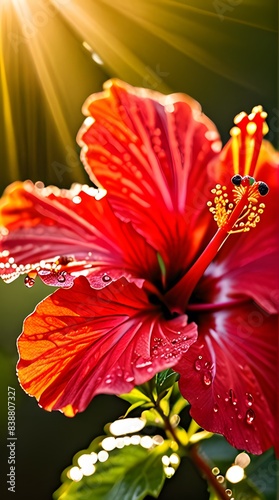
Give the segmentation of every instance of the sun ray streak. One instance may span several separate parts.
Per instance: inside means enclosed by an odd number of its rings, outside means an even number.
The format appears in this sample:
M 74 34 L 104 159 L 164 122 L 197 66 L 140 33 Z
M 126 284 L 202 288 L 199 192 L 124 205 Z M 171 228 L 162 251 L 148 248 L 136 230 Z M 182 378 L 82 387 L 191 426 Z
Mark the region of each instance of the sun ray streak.
M 93 50 L 97 52 L 108 68 L 111 74 L 124 77 L 131 82 L 136 81 L 135 78 L 141 77 L 147 73 L 146 65 L 132 50 L 118 39 L 109 31 L 108 25 L 108 18 L 105 26 L 102 18 L 103 14 L 99 6 L 95 1 L 90 5 L 81 5 L 73 1 L 60 9 L 63 16 L 79 35 L 91 45 Z M 148 84 L 152 87 L 164 92 L 168 93 L 170 90 L 168 86 L 162 82 L 160 77 L 154 72 L 148 74 Z
M 2 36 L 0 36 L 0 83 L 1 87 L 3 108 L 4 122 L 5 126 L 4 135 L 8 144 L 8 167 L 12 172 L 15 177 L 19 177 L 19 168 L 17 151 L 16 146 L 16 142 L 14 130 L 14 126 L 11 107 L 11 102 L 12 96 L 10 95 L 5 65 L 5 57 L 4 53 L 3 40 Z M 0 6 L 0 18 L 1 34 L 5 30 L 4 23 L 5 19 L 4 14 L 5 4 Z
M 51 56 L 47 42 L 43 37 L 43 33 L 38 29 L 33 37 L 30 37 L 27 41 L 31 56 L 42 87 L 52 115 L 57 128 L 58 133 L 63 141 L 69 144 L 72 144 L 72 138 L 65 117 L 64 117 L 55 79 L 53 75 L 53 68 L 51 62 Z M 32 19 L 33 8 L 36 8 L 32 2 L 28 5 L 27 1 L 15 4 L 15 7 L 19 16 L 23 19 Z

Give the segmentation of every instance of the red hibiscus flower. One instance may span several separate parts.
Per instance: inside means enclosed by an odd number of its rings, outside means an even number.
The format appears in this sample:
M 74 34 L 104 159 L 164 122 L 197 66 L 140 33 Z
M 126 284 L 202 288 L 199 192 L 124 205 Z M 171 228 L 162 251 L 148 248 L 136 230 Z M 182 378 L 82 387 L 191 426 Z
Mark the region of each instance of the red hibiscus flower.
M 278 154 L 261 138 L 266 131 L 265 114 L 259 106 L 248 116 L 244 112 L 236 117 L 230 140 L 221 152 L 218 133 L 210 120 L 201 113 L 199 105 L 190 98 L 179 94 L 168 96 L 144 89 L 136 89 L 117 80 L 107 82 L 104 92 L 90 97 L 83 108 L 88 116 L 78 136 L 83 161 L 90 178 L 98 188 L 75 185 L 69 191 L 30 183 L 16 183 L 9 187 L 1 202 L 2 232 L 1 275 L 7 282 L 26 272 L 26 286 L 32 286 L 37 274 L 44 282 L 61 288 L 40 303 L 24 324 L 24 330 L 18 341 L 20 358 L 17 368 L 21 386 L 47 410 L 60 410 L 70 416 L 84 409 L 97 393 L 121 394 L 150 379 L 155 373 L 170 367 L 179 372 L 181 393 L 190 402 L 192 415 L 204 429 L 223 434 L 233 446 L 258 454 L 274 445 L 278 394 L 277 378 L 278 262 L 279 231 L 276 207 L 278 196 Z

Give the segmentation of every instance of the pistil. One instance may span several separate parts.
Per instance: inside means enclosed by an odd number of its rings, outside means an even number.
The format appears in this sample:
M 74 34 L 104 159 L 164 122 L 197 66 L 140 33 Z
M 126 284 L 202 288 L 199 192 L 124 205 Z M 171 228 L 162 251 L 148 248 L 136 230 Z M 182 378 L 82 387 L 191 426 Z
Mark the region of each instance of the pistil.
M 268 194 L 268 186 L 262 181 L 257 182 L 251 175 L 255 169 L 260 150 L 263 135 L 269 130 L 265 122 L 266 115 L 261 106 L 257 106 L 248 117 L 245 113 L 240 113 L 235 119 L 235 127 L 231 130 L 232 142 L 232 150 L 235 175 L 231 178 L 234 188 L 230 191 L 234 198 L 230 200 L 227 191 L 227 187 L 218 184 L 211 191 L 214 195 L 214 200 L 208 202 L 209 209 L 213 216 L 219 228 L 202 253 L 191 267 L 184 275 L 177 284 L 164 295 L 164 302 L 172 313 L 183 313 L 186 309 L 190 298 L 198 282 L 223 245 L 231 234 L 249 231 L 257 225 L 266 205 L 258 202 L 259 198 Z

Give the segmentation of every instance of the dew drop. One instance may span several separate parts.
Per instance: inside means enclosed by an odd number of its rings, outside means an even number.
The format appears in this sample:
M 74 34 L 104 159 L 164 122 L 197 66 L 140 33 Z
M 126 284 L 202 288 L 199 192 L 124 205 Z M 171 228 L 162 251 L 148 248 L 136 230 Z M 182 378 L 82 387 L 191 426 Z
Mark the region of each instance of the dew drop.
M 197 358 L 194 364 L 194 367 L 196 371 L 200 371 L 201 369 L 201 363 L 199 358 Z
M 127 383 L 132 382 L 134 381 L 134 377 L 129 375 L 125 377 L 125 380 Z
M 112 378 L 108 376 L 105 380 L 105 383 L 109 385 L 110 383 L 111 385 L 112 379 Z
M 57 264 L 63 266 L 65 266 L 74 260 L 73 257 L 69 256 L 60 256 L 57 261 Z M 41 262 L 42 267 L 44 267 L 44 264 L 43 266 Z
M 136 364 L 136 368 L 145 368 L 149 366 L 151 369 L 152 371 L 152 367 L 149 365 L 152 365 L 152 362 L 148 360 L 145 361 L 144 359 L 143 361 L 139 363 L 137 362 Z
M 67 275 L 66 271 L 62 271 L 62 272 L 58 274 L 57 279 L 58 282 L 60 283 L 64 283 L 66 280 L 66 273 Z
M 219 407 L 217 403 L 215 405 L 214 403 L 213 410 L 216 414 L 217 413 L 219 409 Z
M 225 492 L 229 498 L 230 497 L 232 496 L 232 490 L 230 489 L 226 489 Z
M 229 392 L 230 399 L 232 404 L 235 405 L 237 404 L 237 399 L 235 394 L 233 390 L 231 388 Z
M 250 425 L 252 424 L 255 418 L 255 414 L 253 410 L 252 409 L 248 409 L 250 410 L 247 410 L 246 415 L 246 422 Z
M 212 377 L 210 373 L 211 372 L 208 372 L 204 374 L 203 377 L 203 381 L 206 386 L 210 386 L 212 382 Z
M 32 288 L 35 283 L 35 279 L 31 277 L 28 274 L 24 279 L 24 283 L 26 287 L 31 288 Z
M 253 405 L 254 399 L 252 395 L 253 394 L 247 393 L 246 394 L 246 402 L 247 406 L 251 407 Z
M 240 421 L 242 419 L 242 415 L 240 414 L 237 415 L 237 416 Z
M 109 275 L 105 274 L 102 278 L 103 283 L 104 282 L 108 282 L 107 283 L 111 281 L 112 279 Z
M 212 470 L 213 475 L 217 475 L 221 472 L 220 471 L 218 467 L 214 467 Z
M 223 477 L 225 476 L 220 475 L 219 474 L 216 478 L 218 482 L 222 484 L 223 483 L 225 478 Z

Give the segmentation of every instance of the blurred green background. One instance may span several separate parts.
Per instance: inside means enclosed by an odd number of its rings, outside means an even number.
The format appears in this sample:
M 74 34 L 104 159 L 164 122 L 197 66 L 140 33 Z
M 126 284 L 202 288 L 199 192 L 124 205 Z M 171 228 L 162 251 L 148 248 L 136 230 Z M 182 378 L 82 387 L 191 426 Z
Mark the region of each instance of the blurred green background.
M 278 0 L 226 0 L 222 2 L 201 0 L 184 1 L 180 0 L 116 0 L 112 2 L 104 0 L 2 0 L 0 7 L 0 142 L 1 192 L 10 183 L 18 179 L 30 179 L 69 188 L 72 182 L 88 182 L 79 160 L 79 150 L 74 139 L 83 119 L 81 107 L 88 94 L 101 90 L 103 82 L 110 77 L 118 77 L 134 85 L 147 87 L 167 93 L 176 91 L 188 93 L 200 102 L 204 111 L 216 124 L 222 136 L 223 142 L 227 140 L 234 115 L 243 110 L 249 112 L 254 105 L 262 104 L 269 114 L 269 140 L 278 145 L 279 118 L 278 87 Z M 125 411 L 126 404 L 113 397 L 97 396 L 86 412 L 69 420 L 61 414 L 45 412 L 19 388 L 15 374 L 17 356 L 15 341 L 21 330 L 24 317 L 31 313 L 38 301 L 53 291 L 37 281 L 33 289 L 26 289 L 20 279 L 10 285 L 0 284 L 0 311 L 1 411 L 0 415 L 1 445 L 1 488 L 5 487 L 7 464 L 7 386 L 16 387 L 17 437 L 17 498 L 48 500 L 58 486 L 61 471 L 71 463 L 72 456 L 79 450 L 87 447 L 93 438 L 101 433 L 106 422 L 115 419 Z M 182 469 L 168 484 L 169 489 L 159 498 L 185 498 L 192 500 L 207 498 L 205 483 L 188 467 L 189 481 L 185 481 Z

